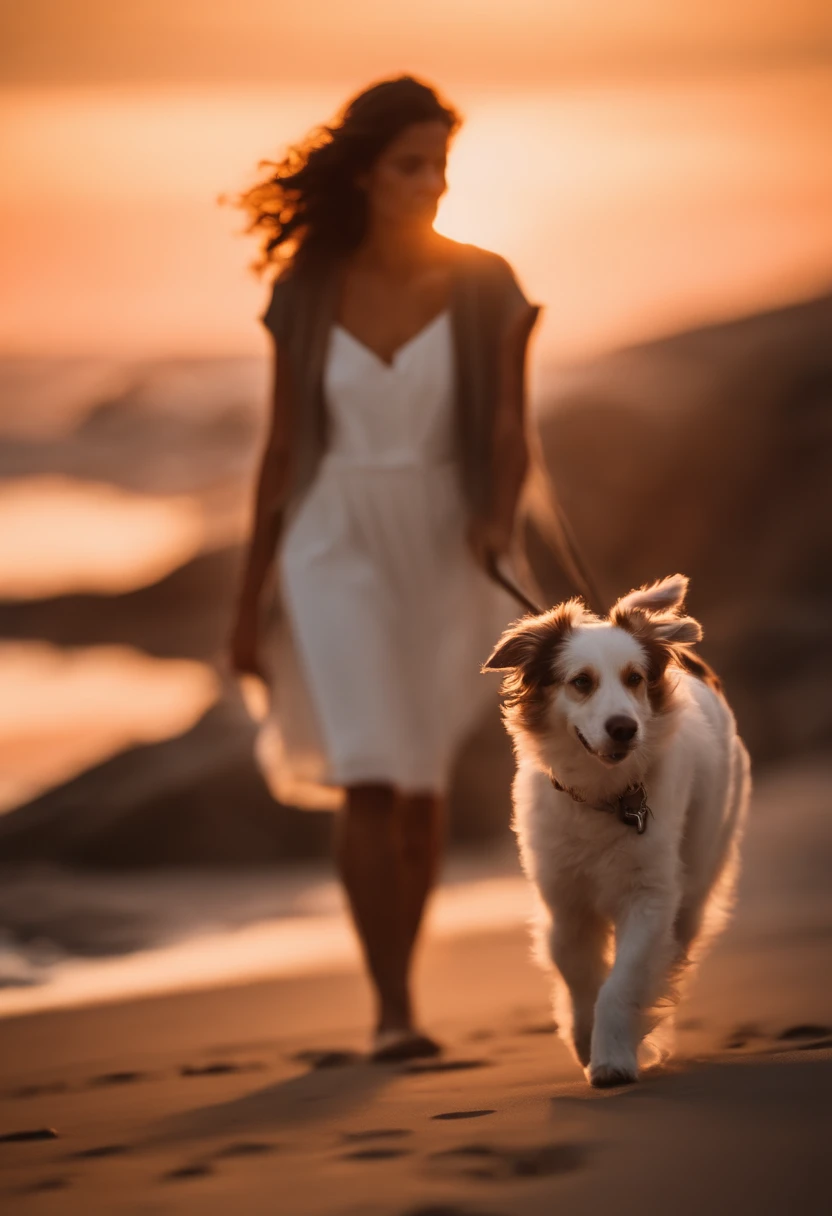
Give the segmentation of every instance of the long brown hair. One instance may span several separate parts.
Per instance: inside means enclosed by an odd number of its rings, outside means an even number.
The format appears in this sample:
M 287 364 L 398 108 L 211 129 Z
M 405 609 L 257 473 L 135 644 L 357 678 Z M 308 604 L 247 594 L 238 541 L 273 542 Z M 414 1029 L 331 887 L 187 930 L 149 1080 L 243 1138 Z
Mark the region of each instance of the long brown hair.
M 366 199 L 356 184 L 356 176 L 370 168 L 382 151 L 404 129 L 414 123 L 438 121 L 445 123 L 450 135 L 456 132 L 462 119 L 431 87 L 411 77 L 405 76 L 377 83 L 353 98 L 332 123 L 312 130 L 302 142 L 290 148 L 281 162 L 262 162 L 260 167 L 269 170 L 268 175 L 235 200 L 249 216 L 247 231 L 260 237 L 260 256 L 255 265 L 260 271 L 269 266 L 336 256 L 359 246 L 366 228 Z

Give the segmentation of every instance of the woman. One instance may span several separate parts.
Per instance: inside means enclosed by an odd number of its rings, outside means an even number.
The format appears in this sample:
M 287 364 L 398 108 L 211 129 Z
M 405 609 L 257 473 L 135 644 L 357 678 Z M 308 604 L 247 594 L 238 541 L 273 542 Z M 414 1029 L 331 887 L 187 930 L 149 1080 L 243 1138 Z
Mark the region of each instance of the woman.
M 409 989 L 411 958 L 440 854 L 443 797 L 455 751 L 495 690 L 478 673 L 494 639 L 519 610 L 482 572 L 489 555 L 508 552 L 527 461 L 523 411 L 525 348 L 537 315 L 502 257 L 442 238 L 432 227 L 443 192 L 448 147 L 460 120 L 433 90 L 409 77 L 377 84 L 354 99 L 333 125 L 314 133 L 241 200 L 263 240 L 264 263 L 280 268 L 264 322 L 273 338 L 276 356 L 272 418 L 257 487 L 254 524 L 231 644 L 237 672 L 264 672 L 272 690 L 272 708 L 262 753 L 278 797 L 289 802 L 343 803 L 338 835 L 339 867 L 375 990 L 377 1009 L 374 1059 L 396 1059 L 437 1053 L 438 1045 L 418 1030 Z M 272 611 L 263 630 L 263 603 Z

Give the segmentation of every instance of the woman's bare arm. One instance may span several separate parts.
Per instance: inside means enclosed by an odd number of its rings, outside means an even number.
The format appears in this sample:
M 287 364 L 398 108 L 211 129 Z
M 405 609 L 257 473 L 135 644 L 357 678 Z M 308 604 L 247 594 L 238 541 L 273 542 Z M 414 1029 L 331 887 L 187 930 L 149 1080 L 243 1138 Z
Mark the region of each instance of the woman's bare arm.
M 529 456 L 526 429 L 526 352 L 528 339 L 537 317 L 537 308 L 526 306 L 514 319 L 504 334 L 501 345 L 500 388 L 492 438 L 492 500 L 487 518 L 475 521 L 472 530 L 472 541 L 475 552 L 482 561 L 490 555 L 499 556 L 510 548 L 519 498 L 529 465 Z
M 257 477 L 252 526 L 239 594 L 231 642 L 231 655 L 234 668 L 240 672 L 259 672 L 258 655 L 258 627 L 262 592 L 274 565 L 289 477 L 291 449 L 290 417 L 288 405 L 289 398 L 283 362 L 276 350 L 274 369 L 271 418 Z

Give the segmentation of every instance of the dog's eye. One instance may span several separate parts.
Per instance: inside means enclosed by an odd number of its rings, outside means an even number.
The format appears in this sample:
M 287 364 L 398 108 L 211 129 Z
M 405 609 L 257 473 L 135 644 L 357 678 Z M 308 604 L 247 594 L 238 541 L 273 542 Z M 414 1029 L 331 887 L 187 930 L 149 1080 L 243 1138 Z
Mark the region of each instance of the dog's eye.
M 587 674 L 583 673 L 575 677 L 571 682 L 572 686 L 579 692 L 588 692 L 592 687 L 592 680 Z
M 631 687 L 638 687 L 643 681 L 643 677 L 638 671 L 631 671 L 626 678 L 626 684 Z

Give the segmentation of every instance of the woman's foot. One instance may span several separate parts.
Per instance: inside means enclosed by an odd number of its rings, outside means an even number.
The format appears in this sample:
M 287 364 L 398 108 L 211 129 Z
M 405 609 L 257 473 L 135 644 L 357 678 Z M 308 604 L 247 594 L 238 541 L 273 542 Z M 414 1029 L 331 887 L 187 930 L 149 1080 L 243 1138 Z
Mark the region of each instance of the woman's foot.
M 442 1048 L 435 1040 L 413 1029 L 388 1029 L 377 1031 L 369 1057 L 370 1061 L 380 1063 L 432 1058 L 441 1054 Z

